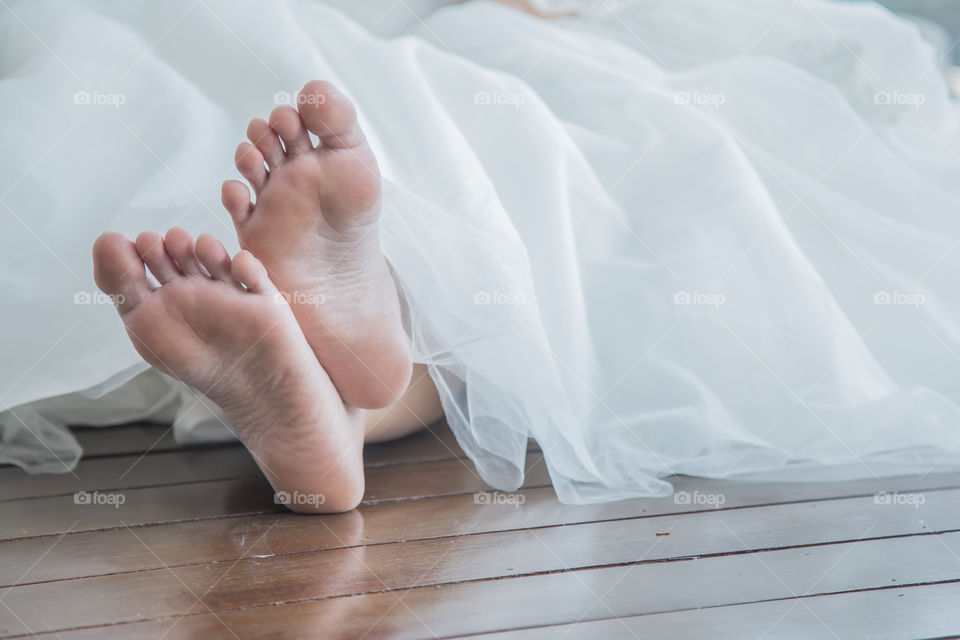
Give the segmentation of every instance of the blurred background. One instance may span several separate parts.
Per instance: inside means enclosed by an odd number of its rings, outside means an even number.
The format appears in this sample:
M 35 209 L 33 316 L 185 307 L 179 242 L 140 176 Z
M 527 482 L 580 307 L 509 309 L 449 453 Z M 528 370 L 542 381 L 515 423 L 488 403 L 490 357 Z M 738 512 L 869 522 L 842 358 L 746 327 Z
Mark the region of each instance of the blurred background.
M 944 59 L 955 65 L 960 64 L 960 47 L 956 44 L 960 36 L 960 1 L 956 0 L 879 0 L 881 4 L 898 13 L 907 15 L 919 23 L 922 28 L 930 29 L 933 43 L 941 48 L 941 53 L 947 53 Z
M 960 38 L 960 0 L 877 0 L 883 5 L 895 12 L 911 19 L 921 28 L 942 55 L 945 64 L 960 65 L 960 47 L 957 42 Z
M 881 4 L 915 23 L 937 50 L 954 95 L 960 99 L 960 0 L 876 0 Z

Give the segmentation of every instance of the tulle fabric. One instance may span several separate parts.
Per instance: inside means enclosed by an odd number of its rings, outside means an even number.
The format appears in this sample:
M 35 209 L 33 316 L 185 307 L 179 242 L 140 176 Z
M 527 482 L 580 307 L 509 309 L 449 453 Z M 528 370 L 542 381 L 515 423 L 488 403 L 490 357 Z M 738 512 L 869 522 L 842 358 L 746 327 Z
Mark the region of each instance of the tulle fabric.
M 485 1 L 377 20 L 372 10 L 308 2 L 137 5 L 18 2 L 0 25 L 7 44 L 0 98 L 7 111 L 1 140 L 19 153 L 0 157 L 8 214 L 0 223 L 0 322 L 18 339 L 4 348 L 0 402 L 19 409 L 1 415 L 4 459 L 38 471 L 73 465 L 79 452 L 63 427 L 73 395 L 55 412 L 46 398 L 82 391 L 90 398 L 110 394 L 82 415 L 92 423 L 129 415 L 110 406 L 178 419 L 180 435 L 226 433 L 221 415 L 195 395 L 143 369 L 110 305 L 77 294 L 92 292 L 88 248 L 100 230 L 181 227 L 231 240 L 232 230 L 218 203 L 219 181 L 232 175 L 232 151 L 247 119 L 265 113 L 313 77 L 329 78 L 354 98 L 385 177 L 383 246 L 401 284 L 416 361 L 428 364 L 452 429 L 486 481 L 503 490 L 522 484 L 527 438 L 538 440 L 560 499 L 571 503 L 668 494 L 670 473 L 723 477 L 789 472 L 794 477 L 817 477 L 829 466 L 863 477 L 909 470 L 942 471 L 960 467 L 960 302 L 951 276 L 960 268 L 960 122 L 933 53 L 914 28 L 873 5 L 777 0 L 650 0 L 597 6 L 581 15 L 546 22 Z M 29 23 L 45 46 L 16 24 Z

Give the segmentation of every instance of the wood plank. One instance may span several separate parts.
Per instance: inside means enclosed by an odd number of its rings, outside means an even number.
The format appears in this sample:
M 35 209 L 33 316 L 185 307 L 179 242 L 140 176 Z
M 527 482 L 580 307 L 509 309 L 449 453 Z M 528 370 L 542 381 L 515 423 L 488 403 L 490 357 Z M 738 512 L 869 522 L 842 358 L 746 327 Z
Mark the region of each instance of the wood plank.
M 207 562 L 233 560 L 251 554 L 316 550 L 341 547 L 352 525 L 342 523 L 343 516 L 328 516 L 321 520 L 299 516 L 279 517 L 284 511 L 263 501 L 272 500 L 268 487 L 248 481 L 246 485 L 210 483 L 186 489 L 190 499 L 180 504 L 180 491 L 142 492 L 133 504 L 153 504 L 171 523 L 136 529 L 136 537 L 125 529 L 158 514 L 127 509 L 126 503 L 121 510 L 104 508 L 106 515 L 99 520 L 90 515 L 67 522 L 61 530 L 82 531 L 104 527 L 116 527 L 93 535 L 71 533 L 53 545 L 49 538 L 30 538 L 0 542 L 0 586 L 21 582 L 35 582 Z M 370 544 L 628 518 L 702 512 L 705 506 L 666 499 L 644 499 L 583 506 L 560 505 L 555 499 L 552 488 L 522 490 L 522 509 L 508 503 L 478 506 L 473 494 L 432 498 L 408 503 L 383 502 L 363 504 L 359 510 L 364 520 L 363 544 Z M 862 495 L 876 490 L 866 481 L 799 485 L 739 484 L 682 477 L 673 479 L 679 491 L 717 492 L 725 497 L 724 508 L 729 509 L 820 499 L 834 495 Z M 58 516 L 45 510 L 29 511 L 30 521 L 20 522 L 28 531 L 49 531 L 70 511 L 61 505 Z M 878 488 L 888 491 L 920 490 L 926 486 L 938 487 L 948 478 L 891 478 Z M 254 545 L 259 535 L 271 528 L 271 533 L 263 548 Z M 249 505 L 236 499 L 249 492 Z M 243 508 L 258 515 L 242 516 Z
M 40 625 L 61 629 L 234 608 L 423 586 L 630 563 L 650 563 L 666 567 L 662 560 L 708 556 L 741 558 L 722 574 L 727 578 L 752 567 L 754 572 L 770 570 L 746 551 L 771 549 L 946 531 L 960 531 L 960 490 L 926 492 L 924 504 L 877 505 L 871 497 L 672 516 L 622 520 L 364 546 L 364 518 L 360 512 L 349 514 L 340 533 L 344 548 L 316 552 L 250 557 L 233 562 L 178 567 L 10 587 L 3 600 L 17 615 L 0 613 L 1 626 L 27 631 Z M 960 564 L 953 555 L 960 552 L 960 536 L 946 537 L 944 544 L 931 544 L 929 536 L 901 539 L 913 558 L 920 548 L 949 554 L 936 558 L 947 578 L 960 578 Z M 808 548 L 772 574 L 773 581 L 789 584 L 790 567 L 816 552 Z M 686 594 L 697 591 L 696 577 L 691 574 L 678 584 Z M 882 556 L 899 557 L 870 546 L 866 557 L 873 561 Z M 103 601 L 112 603 L 108 611 L 96 605 Z M 51 611 L 48 602 L 62 603 Z M 698 600 L 710 595 L 698 591 Z M 765 592 L 774 587 L 768 579 Z M 826 546 L 816 553 L 829 554 Z
M 184 447 L 174 440 L 171 425 L 145 422 L 105 427 L 71 427 L 71 431 L 83 449 L 84 459 L 109 455 L 127 455 L 141 453 L 146 451 L 157 452 L 176 450 Z
M 128 488 L 108 494 L 123 496 L 123 504 L 75 504 L 73 494 L 0 502 L 0 540 L 131 526 L 231 516 L 282 512 L 283 508 L 273 503 L 273 492 L 268 483 L 261 475 L 244 478 L 142 488 Z M 363 500 L 367 503 L 474 493 L 488 488 L 467 460 L 455 459 L 417 464 L 374 467 L 367 470 L 367 489 Z M 525 487 L 542 487 L 550 484 L 545 465 L 534 460 L 530 462 Z M 243 449 L 232 449 L 240 454 Z
M 193 483 L 261 475 L 258 467 L 248 452 L 241 445 L 211 449 L 186 449 L 153 453 L 149 455 L 139 454 L 83 459 L 71 473 L 30 475 L 15 467 L 0 469 L 0 502 L 12 500 L 72 494 L 78 491 L 94 491 L 113 492 L 131 488 Z
M 52 536 L 67 532 L 71 533 L 163 522 L 176 522 L 210 518 L 281 511 L 281 506 L 273 504 L 273 491 L 264 478 L 251 477 L 234 480 L 217 481 L 193 485 L 187 484 L 123 490 L 125 501 L 119 508 L 108 505 L 76 505 L 72 495 L 12 501 L 0 503 L 0 540 L 39 536 Z
M 720 556 L 697 560 L 622 566 L 375 593 L 209 613 L 185 600 L 177 601 L 183 610 L 201 611 L 196 615 L 66 632 L 61 637 L 74 639 L 93 638 L 235 637 L 402 638 L 444 637 L 537 625 L 542 628 L 523 633 L 535 638 L 557 638 L 570 629 L 577 638 L 617 638 L 623 630 L 607 618 L 642 615 L 664 625 L 656 613 L 681 610 L 666 627 L 641 627 L 639 637 L 715 637 L 714 628 L 723 630 L 729 638 L 761 637 L 768 628 L 778 637 L 817 637 L 818 627 L 803 629 L 775 624 L 776 618 L 741 603 L 803 597 L 799 610 L 812 603 L 817 594 L 835 594 L 875 587 L 897 587 L 865 601 L 856 600 L 862 593 L 848 593 L 841 603 L 862 613 L 871 609 L 856 602 L 895 602 L 914 589 L 921 589 L 902 611 L 922 620 L 930 612 L 940 626 L 911 628 L 952 633 L 960 631 L 960 585 L 907 588 L 903 585 L 954 579 L 960 572 L 955 555 L 960 551 L 960 534 L 952 533 Z M 351 572 L 364 572 L 365 557 L 354 556 L 326 575 L 326 582 L 348 582 Z M 721 607 L 731 610 L 705 609 L 722 618 L 691 619 L 687 610 L 699 607 Z M 838 638 L 874 637 L 837 624 Z M 553 623 L 598 620 L 602 622 L 574 627 L 542 627 Z M 738 619 L 764 625 L 724 627 Z M 892 628 L 904 630 L 903 621 L 891 620 Z M 140 615 L 148 617 L 150 603 L 144 603 Z M 937 607 L 916 606 L 932 598 Z M 214 600 L 208 593 L 203 599 L 211 606 Z M 790 606 L 773 609 L 781 614 Z M 502 634 L 525 639 L 527 635 Z M 935 595 L 948 592 L 946 600 Z
M 127 488 L 196 482 L 260 475 L 260 471 L 247 451 L 238 443 L 220 444 L 216 447 L 193 447 L 106 457 L 98 456 L 83 459 L 70 474 L 28 474 L 17 467 L 0 467 L 0 501 L 67 494 L 82 490 L 110 491 Z M 461 459 L 465 457 L 449 430 L 441 426 L 387 444 L 371 445 L 365 450 L 365 462 L 368 468 L 401 464 Z M 160 436 L 155 430 L 140 425 L 130 429 L 118 429 L 118 450 L 134 443 L 149 446 L 146 440 Z M 103 451 L 110 438 L 101 436 L 97 442 Z M 113 428 L 89 428 L 84 431 L 113 431 Z
M 239 442 L 226 442 L 179 444 L 174 440 L 170 425 L 144 422 L 108 427 L 71 427 L 73 434 L 83 448 L 84 459 L 113 455 L 128 455 L 178 450 L 188 448 L 192 449 L 212 447 L 239 446 Z M 364 456 L 366 467 L 385 464 L 410 463 L 466 457 L 447 424 L 441 420 L 416 433 L 393 441 L 369 444 L 365 447 Z M 532 439 L 527 448 L 531 452 L 540 450 Z
M 105 427 L 71 427 L 72 433 L 83 449 L 84 459 L 113 455 L 133 455 L 145 452 L 156 453 L 186 449 L 199 449 L 241 445 L 237 442 L 200 443 L 183 445 L 174 440 L 171 426 L 167 424 L 140 422 L 131 424 Z M 449 459 L 465 456 L 445 422 L 440 421 L 421 431 L 391 442 L 371 444 L 365 448 L 364 457 L 366 466 L 399 463 L 408 463 Z
M 369 444 L 364 447 L 364 462 L 366 467 L 403 463 L 412 463 L 436 461 L 457 458 L 466 458 L 454 435 L 445 422 L 440 421 L 425 429 L 400 439 L 387 442 Z
M 578 507 L 561 505 L 556 502 L 552 488 L 523 490 L 524 505 L 522 509 L 506 504 L 477 505 L 472 494 L 433 498 L 402 503 L 393 501 L 364 505 L 358 511 L 363 523 L 362 537 L 357 540 L 354 514 L 341 514 L 320 518 L 279 513 L 195 521 L 139 528 L 132 532 L 124 528 L 58 538 L 30 538 L 0 543 L 0 588 L 16 583 L 28 583 L 158 568 L 167 566 L 229 561 L 252 556 L 340 548 L 350 544 L 377 544 L 492 531 L 505 531 L 534 526 L 545 526 L 638 516 L 644 511 L 642 505 L 623 502 Z
M 704 630 L 709 628 L 709 637 L 715 640 L 740 640 L 744 638 L 785 639 L 828 639 L 869 638 L 873 640 L 901 640 L 905 638 L 952 638 L 960 636 L 960 583 L 871 591 L 754 603 L 744 605 L 677 612 L 482 635 L 484 639 L 497 640 L 593 640 L 597 638 L 670 638 L 674 640 L 699 640 L 704 637 Z
M 366 470 L 366 490 L 364 496 L 364 502 L 373 502 L 472 493 L 486 489 L 488 485 L 481 479 L 471 461 L 467 459 L 453 459 L 433 462 L 426 462 L 408 465 L 372 467 Z M 545 464 L 542 459 L 528 455 L 524 487 L 539 487 L 551 485 Z

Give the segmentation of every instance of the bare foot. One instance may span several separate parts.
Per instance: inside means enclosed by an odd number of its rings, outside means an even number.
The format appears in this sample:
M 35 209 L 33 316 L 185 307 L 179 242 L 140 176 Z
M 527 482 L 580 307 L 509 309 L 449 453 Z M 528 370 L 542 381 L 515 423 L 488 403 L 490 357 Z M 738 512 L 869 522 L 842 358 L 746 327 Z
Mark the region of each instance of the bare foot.
M 307 340 L 346 404 L 373 409 L 390 405 L 403 393 L 410 379 L 411 367 L 408 339 L 402 327 L 400 305 L 395 282 L 379 245 L 380 177 L 375 158 L 360 129 L 352 103 L 329 83 L 314 81 L 307 84 L 298 96 L 298 109 L 281 105 L 271 113 L 269 122 L 255 118 L 246 132 L 252 143 L 240 143 L 235 158 L 238 169 L 255 190 L 256 204 L 252 204 L 246 184 L 231 180 L 223 184 L 223 203 L 233 218 L 241 245 L 264 263 L 271 278 L 286 295 Z M 307 131 L 318 136 L 320 143 L 315 148 Z
M 249 252 L 241 251 L 232 261 L 223 246 L 210 236 L 201 235 L 195 243 L 186 231 L 171 228 L 165 239 L 153 231 L 140 234 L 135 243 L 119 233 L 106 233 L 99 237 L 93 248 L 96 282 L 104 292 L 118 296 L 118 310 L 135 348 L 149 364 L 204 393 L 225 411 L 234 429 L 278 492 L 311 496 L 289 506 L 301 511 L 324 512 L 351 510 L 360 500 L 364 489 L 362 461 L 363 428 L 356 410 L 347 410 L 306 341 L 293 314 L 268 277 L 263 265 Z M 161 284 L 155 288 L 146 277 L 144 263 Z

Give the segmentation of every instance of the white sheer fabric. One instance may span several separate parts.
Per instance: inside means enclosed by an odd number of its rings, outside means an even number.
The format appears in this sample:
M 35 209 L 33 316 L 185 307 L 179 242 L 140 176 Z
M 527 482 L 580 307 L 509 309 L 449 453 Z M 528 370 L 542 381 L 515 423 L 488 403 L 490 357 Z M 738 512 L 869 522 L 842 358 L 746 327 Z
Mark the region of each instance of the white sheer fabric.
M 402 283 L 417 360 L 429 364 L 450 425 L 486 480 L 504 490 L 520 485 L 527 437 L 538 439 L 561 500 L 583 502 L 670 493 L 663 476 L 678 473 L 717 477 L 787 471 L 799 478 L 841 464 L 853 475 L 960 468 L 960 301 L 954 281 L 960 265 L 960 120 L 930 46 L 908 25 L 875 6 L 787 0 L 646 0 L 546 22 L 485 1 L 448 6 L 422 16 L 379 22 L 369 6 L 352 17 L 323 3 L 206 1 L 203 5 L 17 2 L 0 24 L 6 45 L 0 90 L 4 112 L 0 166 L 5 214 L 0 223 L 0 322 L 10 336 L 0 368 L 0 402 L 10 407 L 76 391 L 99 397 L 143 370 L 109 304 L 75 304 L 74 293 L 92 291 L 88 248 L 101 229 L 129 232 L 178 225 L 232 239 L 217 197 L 247 118 L 264 114 L 314 76 L 331 79 L 355 99 L 386 178 L 383 246 Z M 0 457 L 38 471 L 73 464 L 79 452 L 61 426 L 70 411 L 46 411 L 44 402 L 4 414 Z M 188 392 L 161 384 L 129 407 L 181 416 L 181 431 L 218 422 L 211 412 L 198 414 Z M 93 404 L 109 416 L 113 401 Z

